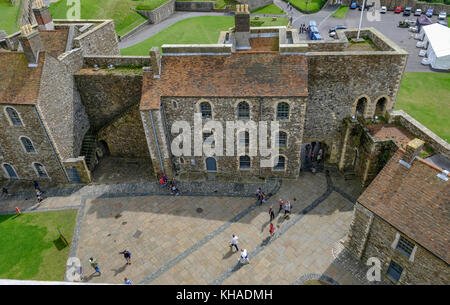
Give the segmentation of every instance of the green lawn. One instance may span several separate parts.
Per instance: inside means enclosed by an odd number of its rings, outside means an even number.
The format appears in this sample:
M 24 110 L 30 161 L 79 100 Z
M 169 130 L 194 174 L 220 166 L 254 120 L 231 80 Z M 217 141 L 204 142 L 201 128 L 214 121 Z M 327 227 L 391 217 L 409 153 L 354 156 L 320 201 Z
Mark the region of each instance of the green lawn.
M 136 6 L 136 9 L 141 10 L 153 10 L 157 8 L 167 2 L 169 1 L 167 0 L 143 0 L 145 1 L 141 1 L 141 3 Z M 138 0 L 134 0 L 132 1 L 136 1 Z
M 450 143 L 450 126 L 448 122 L 450 115 L 450 73 L 422 72 L 405 72 L 402 81 L 396 103 L 396 109 L 402 109 L 435 133 L 440 137 Z
M 59 238 L 59 234 L 56 229 L 59 228 L 70 244 L 73 234 L 77 211 L 75 210 L 64 210 L 62 211 L 29 213 L 25 213 L 21 215 L 0 215 L 0 278 L 15 279 L 62 281 L 64 278 L 70 246 L 66 246 Z
M 119 35 L 123 35 L 145 21 L 147 19 L 133 10 L 138 4 L 149 4 L 151 1 L 155 3 L 161 0 L 143 0 L 139 1 L 131 0 L 110 0 L 106 1 L 88 0 L 81 0 L 81 19 L 113 19 L 114 21 L 116 31 Z M 62 0 L 50 4 L 50 9 L 53 19 L 67 19 L 67 10 L 70 9 L 66 0 Z
M 283 1 L 291 3 L 293 7 L 294 7 L 306 13 L 313 13 L 318 11 L 322 8 L 326 1 L 327 0 L 312 0 L 308 1 L 308 4 L 306 4 L 307 0 L 283 0 Z
M 274 4 L 270 4 L 270 5 L 265 6 L 252 11 L 251 12 L 251 13 L 260 14 L 266 14 L 281 15 L 285 15 L 285 12 L 280 8 Z
M 11 5 L 9 0 L 0 0 L 0 30 L 4 30 L 8 33 L 6 34 L 11 34 L 18 30 L 17 20 L 18 20 L 20 13 L 20 6 L 18 5 Z
M 182 20 L 170 26 L 146 40 L 127 48 L 121 49 L 121 55 L 131 55 L 142 56 L 147 55 L 151 47 L 156 46 L 160 47 L 164 44 L 213 44 L 217 43 L 219 37 L 220 31 L 224 31 L 234 26 L 234 17 L 224 16 L 203 16 L 199 17 L 195 17 Z M 272 21 L 272 17 L 265 17 L 258 20 L 251 19 L 251 23 L 257 22 L 258 24 L 251 26 L 272 26 L 287 25 L 288 21 L 287 18 L 279 18 L 275 21 Z
M 349 8 L 349 6 L 340 6 L 336 12 L 331 15 L 333 17 L 343 19 L 345 16 Z

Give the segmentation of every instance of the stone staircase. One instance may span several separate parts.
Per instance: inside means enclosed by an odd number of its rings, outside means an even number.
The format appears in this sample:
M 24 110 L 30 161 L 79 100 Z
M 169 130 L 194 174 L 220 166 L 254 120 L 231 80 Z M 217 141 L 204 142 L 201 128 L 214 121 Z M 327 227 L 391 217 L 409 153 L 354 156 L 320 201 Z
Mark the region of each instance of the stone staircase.
M 92 171 L 96 164 L 95 160 L 96 156 L 95 155 L 97 143 L 97 137 L 89 130 L 86 134 L 83 140 L 82 146 L 80 154 L 81 156 L 85 156 L 85 160 L 88 168 Z

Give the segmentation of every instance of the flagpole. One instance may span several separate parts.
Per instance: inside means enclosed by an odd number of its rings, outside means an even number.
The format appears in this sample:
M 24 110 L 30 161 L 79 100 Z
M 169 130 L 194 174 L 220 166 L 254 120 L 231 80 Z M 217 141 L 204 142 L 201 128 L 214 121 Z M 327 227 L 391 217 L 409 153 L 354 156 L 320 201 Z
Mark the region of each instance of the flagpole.
M 360 30 L 361 28 L 363 15 L 365 6 L 365 1 L 367 0 L 363 0 L 363 4 L 361 12 L 360 20 L 358 30 L 357 39 L 361 38 L 360 37 Z

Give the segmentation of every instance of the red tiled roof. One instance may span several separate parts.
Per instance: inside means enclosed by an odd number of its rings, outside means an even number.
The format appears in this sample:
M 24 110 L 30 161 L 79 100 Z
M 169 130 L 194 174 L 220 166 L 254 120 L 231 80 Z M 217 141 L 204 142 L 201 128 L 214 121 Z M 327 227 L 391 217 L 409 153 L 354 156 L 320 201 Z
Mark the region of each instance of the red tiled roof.
M 415 159 L 409 169 L 398 162 L 404 154 L 399 149 L 388 163 L 359 198 L 358 202 L 382 218 L 400 231 L 443 260 L 448 264 L 450 263 L 450 246 L 449 242 L 450 232 L 450 181 L 444 181 L 437 177 L 438 170 L 421 159 Z
M 40 84 L 43 64 L 45 59 L 45 52 L 40 52 L 38 68 L 28 68 L 28 60 L 23 52 L 0 52 L 0 103 L 11 104 L 35 104 L 37 101 L 40 88 Z
M 143 87 L 140 110 L 159 109 L 160 96 L 203 97 L 260 97 L 274 97 L 307 96 L 307 62 L 304 55 L 281 55 L 277 52 L 255 53 L 239 53 L 228 55 L 200 55 L 178 56 L 162 56 L 161 71 L 160 79 L 153 79 L 153 73 L 144 73 Z
M 39 30 L 39 34 L 44 46 L 46 52 L 47 52 L 51 55 L 56 58 L 60 55 L 65 52 L 68 38 L 69 28 L 63 28 L 55 30 Z

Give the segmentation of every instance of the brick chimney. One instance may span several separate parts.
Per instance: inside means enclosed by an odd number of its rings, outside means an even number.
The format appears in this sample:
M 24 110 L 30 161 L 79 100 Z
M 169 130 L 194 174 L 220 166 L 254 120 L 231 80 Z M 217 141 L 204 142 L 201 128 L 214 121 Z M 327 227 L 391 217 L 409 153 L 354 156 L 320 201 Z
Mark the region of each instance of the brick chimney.
M 39 34 L 37 30 L 32 29 L 31 25 L 29 24 L 22 26 L 20 35 L 19 40 L 25 54 L 28 60 L 28 67 L 37 67 L 38 63 L 39 53 L 40 52 L 45 50 Z
M 35 3 L 35 7 L 33 8 L 33 12 L 36 20 L 39 26 L 40 31 L 41 30 L 54 30 L 54 24 L 51 15 L 49 11 L 49 7 L 44 5 L 42 0 L 36 0 Z
M 236 44 L 236 49 L 250 49 L 250 14 L 248 10 L 248 4 L 236 4 L 235 21 L 235 33 L 234 33 Z
M 405 164 L 411 165 L 416 156 L 418 156 L 422 149 L 425 143 L 425 142 L 417 138 L 415 138 L 408 143 L 406 147 L 405 152 L 403 155 L 402 160 Z
M 161 59 L 160 52 L 158 47 L 152 47 L 150 50 L 149 54 L 150 56 L 150 62 L 152 69 L 154 77 L 155 78 L 159 78 L 160 76 L 161 70 L 160 72 L 161 66 Z

